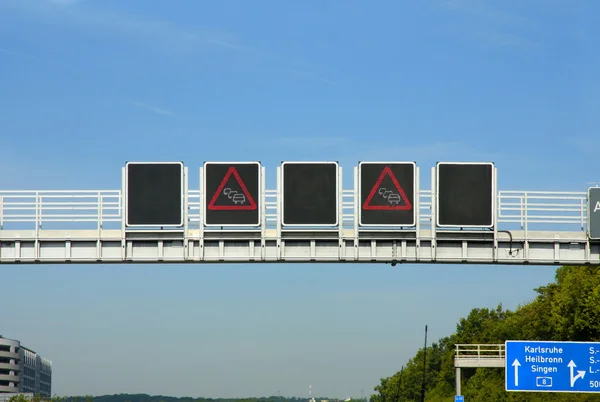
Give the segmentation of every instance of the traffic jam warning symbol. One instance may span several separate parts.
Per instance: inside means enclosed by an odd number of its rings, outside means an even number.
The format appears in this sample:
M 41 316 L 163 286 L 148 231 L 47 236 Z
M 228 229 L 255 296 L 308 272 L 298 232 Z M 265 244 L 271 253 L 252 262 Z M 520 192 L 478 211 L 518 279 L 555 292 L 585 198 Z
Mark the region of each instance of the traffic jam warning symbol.
M 228 170 L 208 205 L 208 209 L 214 211 L 234 211 L 257 210 L 257 205 L 241 177 L 236 168 L 232 166 Z
M 386 166 L 383 170 L 374 186 L 372 188 L 367 198 L 363 204 L 363 210 L 398 210 L 403 211 L 412 209 L 412 205 L 401 185 L 389 166 Z M 392 186 L 388 187 L 383 187 L 382 184 L 387 175 L 391 180 Z
M 360 162 L 359 166 L 360 186 L 360 194 L 359 225 L 364 226 L 415 226 L 416 222 L 415 202 L 416 192 L 416 164 L 412 162 L 391 162 L 387 163 L 377 162 Z

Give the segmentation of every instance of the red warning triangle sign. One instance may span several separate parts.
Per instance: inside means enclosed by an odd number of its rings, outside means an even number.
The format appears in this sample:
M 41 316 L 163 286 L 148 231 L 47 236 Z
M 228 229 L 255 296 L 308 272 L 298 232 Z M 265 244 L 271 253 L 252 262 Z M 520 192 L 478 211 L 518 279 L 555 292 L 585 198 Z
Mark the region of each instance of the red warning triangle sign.
M 257 209 L 257 205 L 240 176 L 235 167 L 230 167 L 208 205 L 208 210 L 228 210 L 230 211 L 253 210 Z M 232 174 L 242 192 L 238 191 L 226 186 Z M 216 205 L 218 199 L 225 200 L 225 205 Z
M 386 166 L 379 177 L 369 194 L 362 206 L 363 210 L 408 210 L 412 209 L 412 205 L 394 174 L 389 166 Z M 380 186 L 386 175 L 391 179 L 398 193 L 396 193 L 392 190 L 386 189 Z M 380 196 L 387 200 L 386 205 L 370 205 L 375 195 Z

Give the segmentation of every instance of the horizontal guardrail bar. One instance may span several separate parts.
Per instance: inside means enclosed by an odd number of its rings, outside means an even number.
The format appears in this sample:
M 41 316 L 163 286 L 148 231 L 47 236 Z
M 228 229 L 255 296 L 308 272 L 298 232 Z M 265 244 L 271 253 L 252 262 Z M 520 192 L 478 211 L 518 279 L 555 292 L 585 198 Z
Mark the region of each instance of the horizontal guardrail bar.
M 461 359 L 459 358 L 471 359 L 480 357 L 483 358 L 505 358 L 505 344 L 455 344 L 455 358 Z
M 7 223 L 28 223 L 35 222 L 40 229 L 44 223 L 55 222 L 97 222 L 98 227 L 107 222 L 120 222 L 123 218 L 122 214 L 123 198 L 120 190 L 0 190 L 0 229 Z M 515 225 L 522 230 L 531 230 L 532 225 L 553 225 L 552 230 L 561 231 L 585 231 L 587 224 L 587 192 L 520 191 L 504 190 L 497 193 L 497 216 L 498 230 L 509 229 L 508 225 Z M 343 227 L 353 227 L 356 222 L 357 209 L 361 206 L 356 204 L 357 197 L 354 190 L 347 189 L 342 191 L 341 210 L 341 223 Z M 433 199 L 431 190 L 420 190 L 417 204 L 419 223 L 422 228 L 431 228 Z M 277 190 L 269 189 L 264 191 L 263 210 L 267 226 L 276 225 L 279 213 Z M 203 204 L 199 190 L 189 190 L 187 194 L 187 221 L 195 226 L 200 224 Z

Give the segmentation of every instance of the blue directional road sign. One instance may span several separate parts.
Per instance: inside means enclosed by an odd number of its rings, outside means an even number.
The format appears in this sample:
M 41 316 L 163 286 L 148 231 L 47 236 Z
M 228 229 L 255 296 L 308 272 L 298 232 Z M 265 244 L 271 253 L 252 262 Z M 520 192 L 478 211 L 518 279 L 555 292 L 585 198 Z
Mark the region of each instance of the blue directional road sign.
M 463 402 L 465 401 L 464 396 L 460 395 L 456 395 L 455 398 L 455 402 Z
M 600 342 L 561 342 L 539 341 L 506 341 L 505 390 L 510 391 L 594 393 L 600 392 Z

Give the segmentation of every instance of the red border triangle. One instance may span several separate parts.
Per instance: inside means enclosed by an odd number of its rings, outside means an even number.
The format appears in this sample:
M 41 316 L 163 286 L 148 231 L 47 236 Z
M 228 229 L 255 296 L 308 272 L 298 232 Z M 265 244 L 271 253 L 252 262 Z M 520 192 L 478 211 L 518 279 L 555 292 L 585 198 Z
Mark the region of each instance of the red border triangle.
M 363 210 L 408 210 L 412 209 L 412 205 L 408 199 L 404 191 L 400 185 L 397 179 L 388 165 L 383 170 L 377 181 L 362 206 Z M 375 206 L 369 205 L 373 197 L 378 189 L 386 174 L 391 178 L 402 199 L 406 205 L 400 205 L 392 206 L 394 205 Z
M 248 190 L 235 167 L 231 166 L 227 172 L 208 205 L 208 210 L 254 210 L 258 207 Z M 217 199 L 232 174 L 234 175 L 237 181 L 245 195 L 250 203 L 250 205 L 235 205 L 219 206 L 215 205 Z

